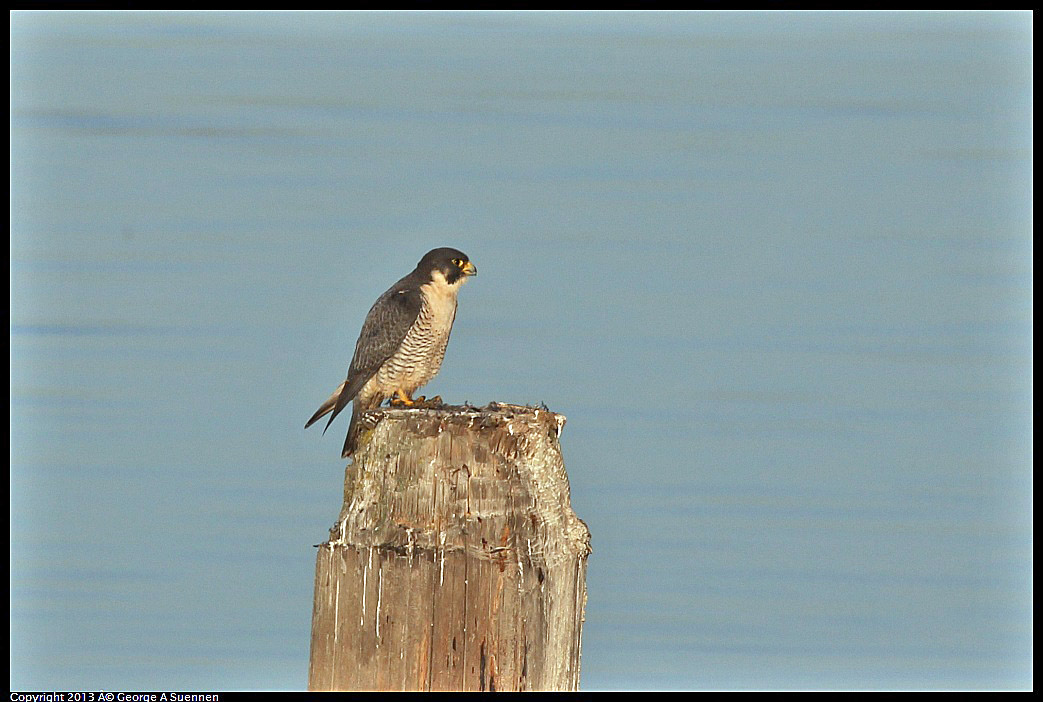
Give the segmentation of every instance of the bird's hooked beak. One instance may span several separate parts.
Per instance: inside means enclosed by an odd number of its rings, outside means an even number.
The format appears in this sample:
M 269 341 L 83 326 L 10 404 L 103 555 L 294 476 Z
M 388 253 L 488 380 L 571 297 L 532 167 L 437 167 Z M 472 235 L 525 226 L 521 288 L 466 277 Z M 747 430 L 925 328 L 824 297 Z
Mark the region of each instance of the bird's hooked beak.
M 477 268 L 472 262 L 468 261 L 461 269 L 464 274 L 471 276 L 477 275 Z

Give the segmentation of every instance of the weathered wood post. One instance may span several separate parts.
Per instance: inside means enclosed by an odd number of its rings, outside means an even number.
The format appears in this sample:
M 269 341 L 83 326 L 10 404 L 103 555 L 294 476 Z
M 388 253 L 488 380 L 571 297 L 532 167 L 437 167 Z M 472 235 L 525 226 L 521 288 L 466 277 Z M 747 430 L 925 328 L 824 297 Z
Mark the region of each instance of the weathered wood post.
M 579 683 L 581 633 L 586 595 L 586 561 L 590 548 L 589 530 L 571 509 L 569 485 L 557 439 L 566 418 L 545 409 L 494 404 L 484 408 L 382 409 L 365 414 L 369 430 L 346 471 L 343 509 L 317 556 L 308 690 L 577 690 Z

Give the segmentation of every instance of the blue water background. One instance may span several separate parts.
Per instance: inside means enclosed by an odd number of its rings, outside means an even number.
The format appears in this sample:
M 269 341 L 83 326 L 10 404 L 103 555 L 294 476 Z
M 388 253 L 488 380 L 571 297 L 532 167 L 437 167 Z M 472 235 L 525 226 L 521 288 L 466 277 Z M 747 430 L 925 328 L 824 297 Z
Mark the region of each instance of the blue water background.
M 1032 687 L 1032 129 L 1032 16 L 1024 13 L 453 13 L 13 13 L 11 25 L 11 682 L 12 689 L 304 689 L 306 682 L 315 549 L 341 506 L 343 422 L 324 436 L 302 424 L 343 377 L 368 306 L 430 248 L 451 244 L 469 253 L 481 272 L 465 289 L 442 373 L 425 389 L 450 401 L 542 403 L 569 417 L 562 439 L 575 508 L 594 534 L 582 658 L 584 689 L 1023 689 Z

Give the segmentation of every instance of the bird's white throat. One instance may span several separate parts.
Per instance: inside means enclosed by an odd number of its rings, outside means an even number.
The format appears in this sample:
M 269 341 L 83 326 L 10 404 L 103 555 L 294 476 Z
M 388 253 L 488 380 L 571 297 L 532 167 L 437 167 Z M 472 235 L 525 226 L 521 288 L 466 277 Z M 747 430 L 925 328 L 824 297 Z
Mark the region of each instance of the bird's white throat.
M 432 280 L 420 287 L 425 295 L 432 298 L 433 303 L 436 298 L 441 298 L 452 299 L 454 306 L 459 289 L 467 279 L 469 277 L 465 275 L 460 276 L 455 283 L 449 283 L 445 276 L 441 271 L 436 270 L 432 272 Z

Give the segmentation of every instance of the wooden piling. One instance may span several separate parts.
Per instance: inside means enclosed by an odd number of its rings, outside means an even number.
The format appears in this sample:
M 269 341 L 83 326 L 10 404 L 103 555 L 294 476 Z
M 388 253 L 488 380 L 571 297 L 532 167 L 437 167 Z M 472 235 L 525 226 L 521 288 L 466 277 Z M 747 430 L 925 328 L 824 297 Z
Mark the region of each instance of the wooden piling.
M 581 633 L 586 595 L 586 561 L 590 548 L 589 530 L 571 509 L 569 487 L 558 440 L 565 418 L 544 409 L 494 403 L 484 408 L 380 409 L 363 415 L 367 426 L 353 461 L 346 469 L 343 510 L 317 556 L 308 690 L 426 690 L 463 691 L 577 690 L 579 685 Z

